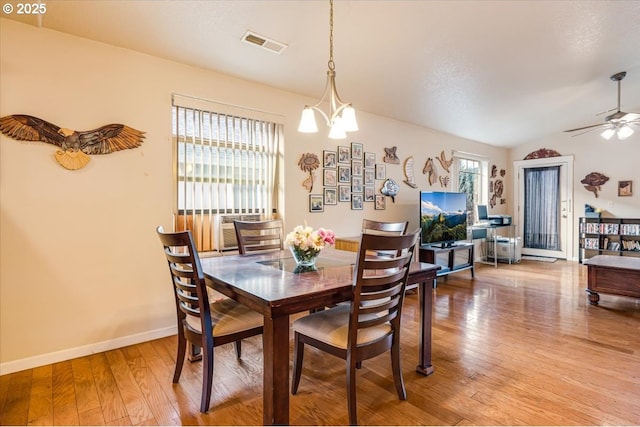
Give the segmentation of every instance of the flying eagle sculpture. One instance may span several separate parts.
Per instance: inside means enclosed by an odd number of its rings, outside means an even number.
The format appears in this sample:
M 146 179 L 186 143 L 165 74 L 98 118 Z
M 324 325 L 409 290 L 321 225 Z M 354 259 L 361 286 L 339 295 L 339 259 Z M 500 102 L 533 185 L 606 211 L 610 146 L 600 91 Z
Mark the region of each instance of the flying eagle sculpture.
M 17 140 L 28 141 L 40 141 L 54 144 L 62 149 L 55 152 L 55 158 L 60 165 L 71 170 L 81 169 L 90 161 L 89 155 L 98 154 L 107 154 L 117 151 L 139 147 L 143 143 L 144 133 L 122 124 L 109 124 L 90 131 L 76 131 L 60 127 L 39 118 L 28 115 L 11 115 L 0 118 L 0 131 L 4 134 Z

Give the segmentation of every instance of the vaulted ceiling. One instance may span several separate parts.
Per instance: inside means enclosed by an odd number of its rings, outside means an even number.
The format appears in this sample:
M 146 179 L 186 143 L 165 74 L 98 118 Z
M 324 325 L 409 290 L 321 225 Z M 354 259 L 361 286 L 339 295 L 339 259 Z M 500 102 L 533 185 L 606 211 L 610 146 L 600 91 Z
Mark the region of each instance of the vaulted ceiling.
M 428 1 L 336 0 L 334 7 L 334 57 L 339 95 L 362 110 L 498 146 L 512 146 L 553 136 L 570 138 L 563 130 L 601 122 L 607 114 L 596 115 L 617 106 L 617 86 L 609 77 L 620 70 L 629 72 L 622 83 L 622 110 L 640 113 L 640 1 L 567 1 Z M 329 50 L 329 0 L 280 1 L 260 0 L 165 1 L 161 0 L 132 1 L 110 0 L 63 1 L 46 1 L 46 13 L 40 17 L 2 13 L 8 18 L 220 72 L 319 99 L 324 88 Z M 241 40 L 247 29 L 288 46 L 279 55 Z M 577 138 L 594 137 L 595 132 Z

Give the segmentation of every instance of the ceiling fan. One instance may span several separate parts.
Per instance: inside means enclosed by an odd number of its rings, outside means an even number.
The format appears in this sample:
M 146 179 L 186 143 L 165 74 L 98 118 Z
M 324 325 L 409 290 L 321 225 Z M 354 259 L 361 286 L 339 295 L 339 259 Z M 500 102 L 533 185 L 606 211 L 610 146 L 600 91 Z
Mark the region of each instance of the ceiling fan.
M 584 130 L 584 132 L 578 133 L 572 136 L 577 136 L 599 129 L 604 129 L 600 136 L 608 140 L 615 134 L 621 140 L 626 139 L 634 133 L 631 125 L 640 125 L 640 113 L 628 113 L 620 111 L 620 105 L 621 81 L 626 75 L 625 71 L 614 74 L 610 78 L 618 83 L 618 96 L 617 111 L 611 114 L 606 117 L 604 123 L 596 124 L 568 130 L 563 132 L 572 132 Z

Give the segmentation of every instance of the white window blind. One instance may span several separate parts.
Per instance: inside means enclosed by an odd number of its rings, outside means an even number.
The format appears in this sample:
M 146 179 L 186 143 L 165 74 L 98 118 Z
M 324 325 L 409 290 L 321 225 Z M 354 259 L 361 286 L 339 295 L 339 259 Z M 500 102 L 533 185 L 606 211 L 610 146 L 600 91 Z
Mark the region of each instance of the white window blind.
M 256 214 L 270 219 L 277 204 L 277 166 L 279 147 L 283 138 L 283 125 L 266 119 L 249 117 L 259 115 L 269 115 L 222 104 L 173 95 L 173 126 L 175 170 L 175 187 L 177 219 L 176 229 L 191 229 L 197 241 L 202 240 L 200 250 L 210 249 L 214 231 L 213 216 L 224 214 Z

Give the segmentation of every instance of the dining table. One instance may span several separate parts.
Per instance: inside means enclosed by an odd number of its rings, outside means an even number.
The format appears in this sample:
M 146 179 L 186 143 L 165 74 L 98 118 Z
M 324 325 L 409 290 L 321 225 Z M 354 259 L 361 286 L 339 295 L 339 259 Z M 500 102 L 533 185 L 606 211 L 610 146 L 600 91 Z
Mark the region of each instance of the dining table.
M 314 268 L 301 268 L 297 266 L 289 250 L 285 250 L 253 255 L 228 255 L 200 259 L 207 286 L 264 315 L 263 350 L 263 425 L 289 425 L 289 366 L 290 316 L 297 313 L 319 309 L 352 299 L 353 282 L 357 253 L 325 247 L 321 252 Z M 417 283 L 420 301 L 420 324 L 418 364 L 415 371 L 429 376 L 434 370 L 431 361 L 431 331 L 433 296 L 432 283 L 440 266 L 419 262 L 411 262 L 408 284 Z

